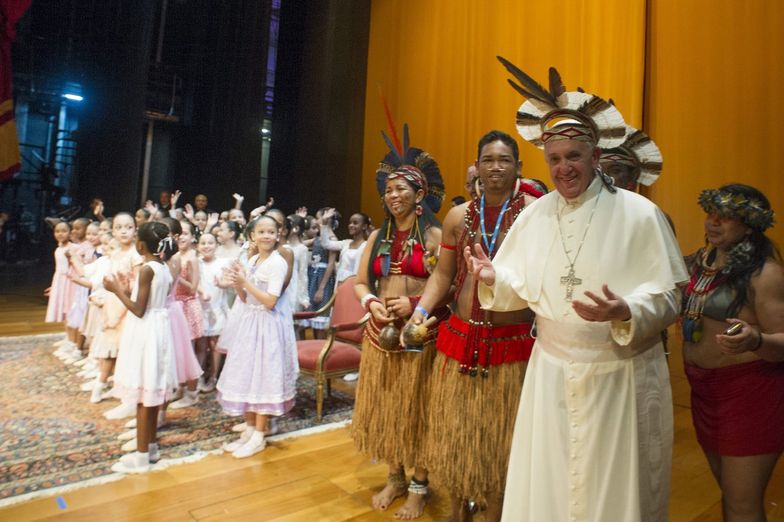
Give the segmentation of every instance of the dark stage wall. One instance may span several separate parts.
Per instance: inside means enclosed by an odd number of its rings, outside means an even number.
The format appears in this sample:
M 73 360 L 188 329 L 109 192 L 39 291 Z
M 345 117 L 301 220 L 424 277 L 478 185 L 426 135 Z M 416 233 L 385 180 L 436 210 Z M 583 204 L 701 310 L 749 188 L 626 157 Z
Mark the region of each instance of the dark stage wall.
M 362 159 L 365 93 L 370 7 L 370 0 L 333 0 L 320 2 L 296 1 L 283 1 L 279 47 L 275 110 L 273 120 L 269 194 L 276 197 L 277 205 L 288 211 L 305 204 L 313 214 L 320 206 L 335 206 L 346 216 L 360 210 L 360 181 L 362 174 Z

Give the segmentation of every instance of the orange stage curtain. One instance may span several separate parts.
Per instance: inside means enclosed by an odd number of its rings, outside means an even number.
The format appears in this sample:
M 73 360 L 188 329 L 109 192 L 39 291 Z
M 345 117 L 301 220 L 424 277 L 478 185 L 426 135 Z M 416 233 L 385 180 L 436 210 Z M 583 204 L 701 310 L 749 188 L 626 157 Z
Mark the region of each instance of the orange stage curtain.
M 361 207 L 378 221 L 382 213 L 372 174 L 386 150 L 378 131 L 386 127 L 378 87 L 384 91 L 399 127 L 405 122 L 410 123 L 412 143 L 431 152 L 441 166 L 449 199 L 463 192 L 465 170 L 476 155 L 475 145 L 482 133 L 496 127 L 518 138 L 526 176 L 542 179 L 551 186 L 541 152 L 524 142 L 515 131 L 514 114 L 523 99 L 506 84 L 507 74 L 494 57 L 501 54 L 546 85 L 548 66 L 557 66 L 568 89 L 579 87 L 614 100 L 629 124 L 644 128 L 663 150 L 664 170 L 659 182 L 645 193 L 673 218 L 684 253 L 692 251 L 703 243 L 703 213 L 695 201 L 700 190 L 734 181 L 750 184 L 765 192 L 782 221 L 768 233 L 781 245 L 784 236 L 784 180 L 774 154 L 784 146 L 784 2 L 719 0 L 562 0 L 557 2 L 488 0 L 480 2 L 461 0 L 374 0 L 372 6 L 368 66 Z
M 784 147 L 784 1 L 689 0 L 685 1 L 651 1 L 649 15 L 648 81 L 645 117 L 646 129 L 661 148 L 664 158 L 664 170 L 660 180 L 651 188 L 651 198 L 673 218 L 683 253 L 691 253 L 704 242 L 703 226 L 704 214 L 696 201 L 700 190 L 732 182 L 740 182 L 754 186 L 766 194 L 778 216 L 778 223 L 767 233 L 780 246 L 784 245 L 784 177 L 776 155 Z
M 379 132 L 387 128 L 378 89 L 383 90 L 399 128 L 405 122 L 409 123 L 412 145 L 426 149 L 439 162 L 447 189 L 446 211 L 451 197 L 462 194 L 466 168 L 477 157 L 476 144 L 484 133 L 495 128 L 508 132 L 519 140 L 525 175 L 550 183 L 541 152 L 519 139 L 514 123 L 516 110 L 524 99 L 505 83 L 508 75 L 495 56 L 502 55 L 546 85 L 549 65 L 557 66 L 568 89 L 579 87 L 613 98 L 630 123 L 640 125 L 643 105 L 645 31 L 645 2 L 641 0 L 594 0 L 550 2 L 486 0 L 481 2 L 462 0 L 374 0 L 372 5 L 367 78 L 362 187 L 362 207 L 378 224 L 382 211 L 374 180 L 374 171 L 387 150 Z

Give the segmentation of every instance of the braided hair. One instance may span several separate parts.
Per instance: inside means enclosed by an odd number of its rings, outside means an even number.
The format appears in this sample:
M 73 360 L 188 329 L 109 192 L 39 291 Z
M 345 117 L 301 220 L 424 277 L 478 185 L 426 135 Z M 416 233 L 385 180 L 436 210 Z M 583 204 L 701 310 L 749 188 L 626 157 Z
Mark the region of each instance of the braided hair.
M 138 240 L 142 242 L 149 252 L 161 258 L 173 249 L 176 253 L 176 246 L 169 236 L 169 228 L 164 224 L 160 222 L 147 222 L 140 226 L 138 232 Z

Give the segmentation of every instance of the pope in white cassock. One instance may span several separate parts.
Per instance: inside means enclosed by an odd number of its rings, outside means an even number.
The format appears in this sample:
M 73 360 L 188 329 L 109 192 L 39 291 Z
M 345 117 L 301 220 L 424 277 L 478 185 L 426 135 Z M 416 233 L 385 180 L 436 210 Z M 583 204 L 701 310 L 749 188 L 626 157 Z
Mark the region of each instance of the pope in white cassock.
M 502 520 L 540 522 L 580 521 L 603 522 L 666 521 L 670 480 L 673 428 L 671 389 L 660 332 L 676 319 L 680 305 L 678 285 L 688 279 L 681 252 L 663 213 L 652 203 L 636 193 L 615 189 L 598 167 L 602 140 L 612 145 L 611 137 L 623 139 L 623 121 L 615 107 L 587 93 L 557 91 L 561 77 L 549 93 L 502 59 L 525 87 L 518 89 L 529 97 L 517 114 L 518 129 L 525 139 L 542 146 L 555 190 L 539 199 L 518 217 L 492 263 L 481 250 L 465 253 L 471 269 L 480 281 L 479 294 L 483 308 L 500 311 L 517 310 L 526 305 L 536 313 L 537 339 L 525 378 L 512 445 Z

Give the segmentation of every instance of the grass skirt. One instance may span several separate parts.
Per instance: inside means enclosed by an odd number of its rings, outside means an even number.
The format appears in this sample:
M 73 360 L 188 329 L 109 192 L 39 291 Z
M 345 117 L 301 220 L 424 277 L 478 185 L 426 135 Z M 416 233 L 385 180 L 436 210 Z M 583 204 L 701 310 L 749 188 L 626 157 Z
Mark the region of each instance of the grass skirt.
M 427 404 L 428 381 L 432 371 L 432 364 L 435 353 L 434 343 L 425 344 L 423 353 L 404 352 L 387 354 L 373 345 L 365 334 L 354 409 L 351 432 L 358 450 L 375 460 L 383 461 L 391 465 L 401 464 L 408 468 L 424 465 L 423 454 L 427 414 Z
M 485 504 L 487 492 L 502 495 L 504 491 L 510 450 L 521 391 L 527 365 L 527 360 L 490 367 L 488 378 L 474 377 L 459 373 L 459 362 L 438 352 L 435 358 L 429 391 L 429 404 L 427 411 L 428 433 L 423 445 L 424 461 L 435 483 L 445 487 L 452 495 Z

